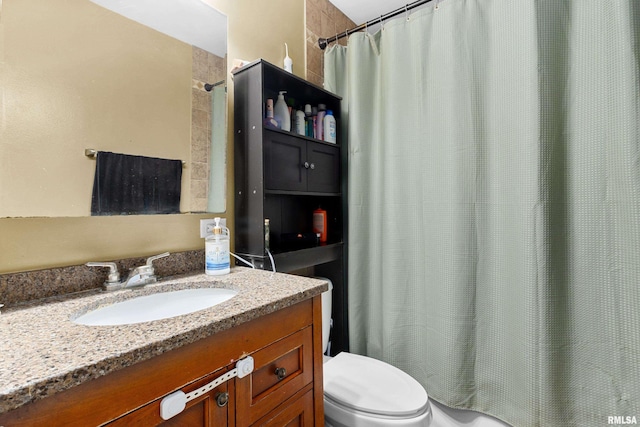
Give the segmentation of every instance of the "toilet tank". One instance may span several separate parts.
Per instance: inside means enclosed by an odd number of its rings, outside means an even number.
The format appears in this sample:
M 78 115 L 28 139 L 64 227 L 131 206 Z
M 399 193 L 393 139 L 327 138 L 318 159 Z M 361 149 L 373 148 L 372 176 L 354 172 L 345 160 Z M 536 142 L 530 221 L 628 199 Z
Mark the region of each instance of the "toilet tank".
M 321 294 L 322 308 L 322 327 L 323 349 L 323 355 L 327 352 L 328 347 L 331 324 L 332 302 L 332 293 L 333 287 L 332 283 L 329 279 L 322 277 L 315 277 L 318 279 L 328 281 L 329 289 Z

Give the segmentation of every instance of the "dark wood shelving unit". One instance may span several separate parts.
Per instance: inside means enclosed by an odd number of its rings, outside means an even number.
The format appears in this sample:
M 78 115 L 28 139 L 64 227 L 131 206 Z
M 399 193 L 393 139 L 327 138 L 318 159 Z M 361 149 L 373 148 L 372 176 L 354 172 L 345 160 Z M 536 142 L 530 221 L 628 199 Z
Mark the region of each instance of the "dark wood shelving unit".
M 290 272 L 313 267 L 316 275 L 329 278 L 334 285 L 333 298 L 333 310 L 332 353 L 348 349 L 346 314 L 347 282 L 347 182 L 347 143 L 340 138 L 340 118 L 341 98 L 263 60 L 257 60 L 234 72 L 234 168 L 235 190 L 235 253 L 252 262 L 258 268 L 271 269 L 272 265 L 265 246 L 264 219 L 270 220 L 269 249 L 274 260 L 277 271 Z M 333 111 L 337 121 L 337 140 L 335 144 L 263 125 L 266 101 L 269 97 L 275 101 L 280 91 L 286 91 L 285 99 L 290 106 L 297 108 L 309 104 L 316 106 L 324 103 L 327 109 Z M 312 212 L 319 207 L 327 211 L 328 238 L 325 244 L 312 240 Z M 310 238 L 296 240 L 297 235 Z

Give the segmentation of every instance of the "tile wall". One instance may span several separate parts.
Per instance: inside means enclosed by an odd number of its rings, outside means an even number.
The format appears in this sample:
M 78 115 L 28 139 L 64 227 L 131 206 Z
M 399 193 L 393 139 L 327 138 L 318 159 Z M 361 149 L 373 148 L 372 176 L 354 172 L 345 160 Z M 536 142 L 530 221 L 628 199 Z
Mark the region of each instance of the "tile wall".
M 225 79 L 227 67 L 226 58 L 222 58 L 194 46 L 193 50 L 192 81 L 192 121 L 191 144 L 191 204 L 189 210 L 193 212 L 206 212 L 209 176 L 209 153 L 211 141 L 211 94 L 204 89 L 205 83 L 213 84 Z
M 322 86 L 324 80 L 323 75 L 323 50 L 320 49 L 317 42 L 319 38 L 327 38 L 339 33 L 353 28 L 357 25 L 352 21 L 331 3 L 327 0 L 306 0 L 306 32 L 307 54 L 307 80 L 317 85 Z M 346 37 L 338 41 L 346 46 Z

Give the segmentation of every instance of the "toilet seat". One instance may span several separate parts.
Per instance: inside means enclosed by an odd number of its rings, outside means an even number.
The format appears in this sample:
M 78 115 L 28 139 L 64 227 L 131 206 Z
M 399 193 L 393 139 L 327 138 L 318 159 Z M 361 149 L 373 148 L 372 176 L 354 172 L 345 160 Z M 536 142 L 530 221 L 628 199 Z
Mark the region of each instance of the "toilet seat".
M 343 352 L 334 357 L 324 364 L 324 389 L 325 399 L 331 400 L 333 404 L 376 417 L 399 419 L 405 419 L 417 417 L 428 410 L 428 395 L 422 386 L 413 378 L 399 369 L 382 361 L 359 355 Z

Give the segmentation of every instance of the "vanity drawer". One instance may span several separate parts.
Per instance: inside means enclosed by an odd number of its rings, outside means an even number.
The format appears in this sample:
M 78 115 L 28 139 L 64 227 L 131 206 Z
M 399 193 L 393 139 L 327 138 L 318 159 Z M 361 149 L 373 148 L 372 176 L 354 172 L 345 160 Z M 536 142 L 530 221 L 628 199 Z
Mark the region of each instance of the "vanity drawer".
M 313 360 L 312 327 L 307 327 L 252 354 L 254 361 L 254 370 L 252 374 L 236 381 L 236 419 L 238 427 L 250 425 L 299 391 L 306 385 L 313 381 Z

